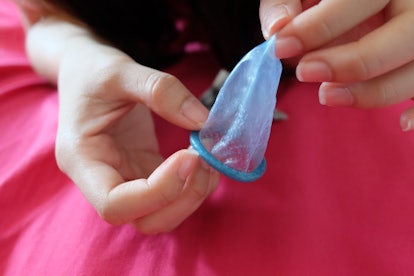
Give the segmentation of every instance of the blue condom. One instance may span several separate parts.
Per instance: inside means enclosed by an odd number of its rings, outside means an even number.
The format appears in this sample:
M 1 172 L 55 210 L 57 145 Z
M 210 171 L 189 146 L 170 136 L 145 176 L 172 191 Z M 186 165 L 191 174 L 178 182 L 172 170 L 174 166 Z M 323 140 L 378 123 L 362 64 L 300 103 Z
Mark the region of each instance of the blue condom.
M 190 141 L 193 147 L 208 164 L 225 175 L 239 181 L 246 182 L 254 181 L 264 174 L 266 167 L 264 156 L 268 143 L 276 101 L 276 95 L 282 71 L 281 61 L 275 57 L 275 35 L 272 38 L 257 46 L 244 56 L 231 72 L 220 91 L 205 124 L 201 130 L 192 132 L 190 136 Z

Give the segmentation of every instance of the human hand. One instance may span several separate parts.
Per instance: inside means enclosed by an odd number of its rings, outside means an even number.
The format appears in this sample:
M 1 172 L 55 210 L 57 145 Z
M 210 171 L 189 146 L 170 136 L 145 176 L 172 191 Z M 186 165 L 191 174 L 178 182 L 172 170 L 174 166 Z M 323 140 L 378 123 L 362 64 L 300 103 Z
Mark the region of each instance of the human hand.
M 414 2 L 410 0 L 389 0 L 373 1 L 341 0 L 323 1 L 311 0 L 307 1 L 291 0 L 262 0 L 260 12 L 263 32 L 266 37 L 278 31 L 278 39 L 276 47 L 276 54 L 281 58 L 299 57 L 299 62 L 295 72 L 300 81 L 313 82 L 322 82 L 319 92 L 319 99 L 321 103 L 330 106 L 351 106 L 363 108 L 380 107 L 404 101 L 414 97 L 414 50 Z M 403 130 L 409 130 L 414 129 L 414 108 L 403 111 L 400 122 Z
M 219 174 L 202 162 L 194 150 L 186 149 L 177 152 L 164 161 L 159 152 L 153 122 L 149 108 L 165 119 L 181 127 L 188 129 L 199 129 L 207 118 L 208 112 L 190 92 L 173 76 L 140 65 L 118 50 L 100 43 L 90 37 L 79 34 L 65 42 L 65 50 L 60 56 L 58 80 L 60 106 L 58 132 L 56 144 L 56 156 L 59 167 L 75 182 L 103 219 L 114 225 L 130 223 L 143 233 L 157 233 L 171 230 L 189 216 L 217 186 Z

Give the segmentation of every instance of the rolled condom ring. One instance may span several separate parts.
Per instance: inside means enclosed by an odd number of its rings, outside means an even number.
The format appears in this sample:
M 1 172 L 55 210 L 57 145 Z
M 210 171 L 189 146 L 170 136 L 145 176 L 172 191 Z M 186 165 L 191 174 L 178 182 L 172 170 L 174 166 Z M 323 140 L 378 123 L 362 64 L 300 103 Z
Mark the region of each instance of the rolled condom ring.
M 255 181 L 263 175 L 266 169 L 266 164 L 264 156 L 268 143 L 276 101 L 276 96 L 282 70 L 281 62 L 275 55 L 275 43 L 276 37 L 272 36 L 269 40 L 257 46 L 245 55 L 234 68 L 224 83 L 211 110 L 206 123 L 200 131 L 193 131 L 190 136 L 191 145 L 208 164 L 220 172 L 229 177 L 242 182 L 248 182 Z

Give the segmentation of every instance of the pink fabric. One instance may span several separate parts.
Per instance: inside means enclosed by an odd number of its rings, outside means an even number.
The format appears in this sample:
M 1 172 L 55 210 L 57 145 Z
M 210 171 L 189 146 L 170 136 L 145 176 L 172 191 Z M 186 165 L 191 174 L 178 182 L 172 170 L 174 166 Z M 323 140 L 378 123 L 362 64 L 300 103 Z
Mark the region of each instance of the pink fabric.
M 399 113 L 412 102 L 382 109 L 367 111 L 339 108 L 326 108 L 317 103 L 317 85 L 296 83 L 293 79 L 283 81 L 278 106 L 289 114 L 289 121 L 274 124 L 267 153 L 268 169 L 264 177 L 253 184 L 240 184 L 223 177 L 218 190 L 201 207 L 198 211 L 173 232 L 154 236 L 141 235 L 128 226 L 113 227 L 101 220 L 72 182 L 59 171 L 54 161 L 54 143 L 58 108 L 56 91 L 31 70 L 23 50 L 23 34 L 15 7 L 5 0 L 0 0 L 0 269 L 0 275 L 414 275 L 414 157 L 414 133 L 402 133 L 398 125 Z M 207 54 L 193 54 L 171 69 L 194 93 L 199 93 L 209 86 L 219 65 Z M 188 145 L 188 132 L 156 119 L 162 151 L 167 155 Z

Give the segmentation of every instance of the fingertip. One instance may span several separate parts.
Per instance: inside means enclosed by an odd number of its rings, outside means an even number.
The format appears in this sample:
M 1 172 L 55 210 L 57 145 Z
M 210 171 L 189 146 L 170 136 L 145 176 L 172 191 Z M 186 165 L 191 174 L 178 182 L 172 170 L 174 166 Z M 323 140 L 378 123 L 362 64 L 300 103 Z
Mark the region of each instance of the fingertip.
M 217 188 L 219 177 L 219 173 L 207 165 L 203 165 L 203 161 L 199 157 L 196 151 L 192 149 L 187 149 L 179 152 L 178 154 L 188 155 L 200 162 L 196 165 L 191 173 L 188 177 L 184 188 L 176 198 L 169 204 L 154 212 L 138 219 L 132 222 L 133 226 L 142 233 L 149 234 L 165 233 L 173 230 L 195 211 L 210 194 Z
M 294 17 L 300 13 L 302 9 L 301 6 L 302 6 L 301 1 L 297 0 L 287 1 L 282 0 L 278 1 L 272 0 L 262 0 L 260 3 L 260 16 L 263 36 L 267 39 L 271 37 L 274 34 L 278 32 L 289 23 L 292 19 Z
M 290 20 L 290 13 L 288 7 L 285 5 L 279 5 L 267 9 L 263 11 L 262 30 L 263 35 L 265 39 L 268 39 L 274 34 L 287 24 Z
M 291 36 L 293 37 L 278 37 L 275 43 L 275 46 L 276 56 L 281 59 L 290 58 L 296 56 L 297 56 L 302 53 L 304 48 L 302 43 L 298 38 Z
M 333 77 L 333 71 L 327 63 L 323 61 L 312 60 L 310 61 L 301 61 L 298 65 L 296 69 L 296 75 L 299 81 L 304 82 L 304 81 L 309 82 L 327 82 L 332 81 Z
M 179 170 L 178 171 L 180 178 L 184 181 L 195 171 L 198 164 L 198 162 L 202 162 L 201 158 L 199 156 L 198 152 L 191 147 L 189 148 L 181 151 L 185 156 L 182 157 L 183 160 Z
M 320 104 L 328 106 L 352 106 L 354 103 L 354 97 L 349 88 L 340 84 L 323 83 L 320 87 L 318 97 L 319 95 L 319 100 Z
M 196 164 L 195 158 L 185 158 L 181 163 L 177 172 L 179 177 L 182 180 L 180 181 L 185 181 L 192 172 L 193 171 Z
M 404 131 L 405 132 L 414 130 L 414 107 L 408 109 L 403 112 L 400 118 L 400 124 L 402 131 Z
M 187 129 L 194 130 L 200 129 L 208 117 L 209 111 L 185 86 L 178 78 L 168 73 L 162 72 L 142 66 L 139 66 L 139 74 L 135 74 L 132 81 L 130 80 L 126 82 L 136 84 L 127 86 L 127 95 L 134 100 L 142 103 L 149 107 L 154 112 L 166 120 L 176 125 Z
M 211 193 L 215 191 L 217 189 L 219 182 L 220 177 L 220 173 L 214 169 L 212 167 L 210 170 L 210 182 L 209 184 L 211 188 Z
M 180 110 L 181 113 L 196 129 L 200 129 L 207 119 L 208 117 L 209 112 L 207 108 L 201 104 L 201 103 L 198 99 L 193 96 L 190 96 L 185 99 L 181 105 Z
M 191 174 L 194 170 L 198 162 L 198 154 L 195 150 L 191 149 L 187 149 L 185 150 L 181 150 L 177 152 L 172 155 L 156 170 L 153 173 L 148 179 L 148 181 L 157 181 L 161 178 L 167 181 L 167 177 L 171 182 L 174 178 L 172 174 L 175 171 L 179 181 L 184 182 Z
M 402 131 L 405 131 L 406 132 L 412 129 L 412 124 L 411 120 L 410 120 L 403 114 L 400 119 L 400 124 Z

